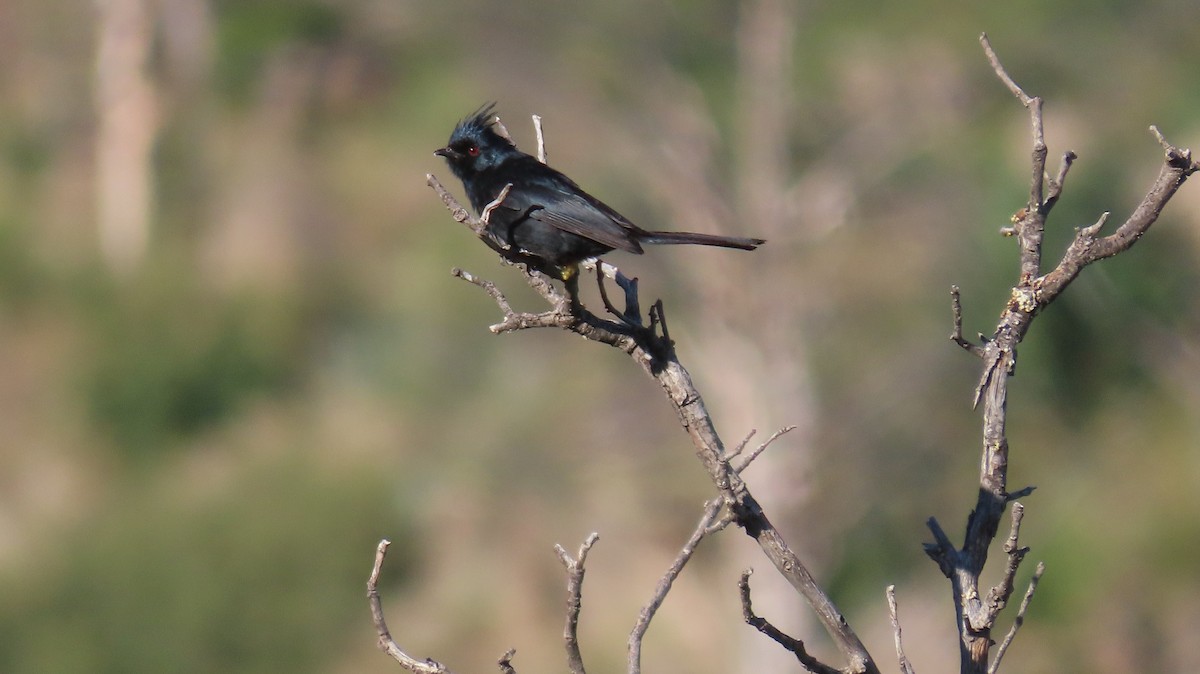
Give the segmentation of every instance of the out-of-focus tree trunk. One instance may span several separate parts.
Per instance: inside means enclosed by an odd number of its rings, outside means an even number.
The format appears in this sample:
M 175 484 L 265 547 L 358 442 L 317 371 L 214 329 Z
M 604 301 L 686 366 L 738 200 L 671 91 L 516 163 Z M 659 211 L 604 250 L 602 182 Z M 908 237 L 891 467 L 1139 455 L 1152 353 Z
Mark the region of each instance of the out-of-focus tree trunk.
M 107 265 L 117 273 L 129 273 L 139 265 L 146 251 L 155 199 L 152 166 L 152 149 L 159 125 L 158 95 L 146 69 L 155 28 L 148 0 L 100 0 L 97 4 L 98 17 L 94 91 L 96 112 L 96 191 L 95 195 L 100 252 Z
M 736 124 L 732 157 L 736 165 L 734 213 L 745 221 L 745 229 L 785 250 L 797 244 L 800 222 L 787 211 L 787 195 L 796 180 L 789 149 L 794 113 L 794 42 L 800 11 L 799 0 L 747 0 L 741 5 L 737 37 L 738 78 L 735 84 Z M 744 306 L 746 313 L 726 325 L 719 342 L 710 344 L 714 352 L 730 348 L 752 355 L 753 368 L 743 372 L 741 388 L 751 395 L 720 402 L 733 406 L 737 419 L 747 420 L 763 414 L 753 424 L 767 434 L 775 429 L 763 426 L 795 425 L 786 442 L 762 456 L 752 478 L 758 493 L 779 512 L 782 527 L 797 524 L 797 511 L 809 499 L 807 484 L 813 445 L 815 402 L 807 359 L 807 335 L 800 329 L 810 308 L 804 301 L 778 302 L 784 294 L 793 295 L 797 287 L 804 287 L 802 264 L 795 264 L 779 285 L 767 285 L 777 291 Z M 762 612 L 799 628 L 798 635 L 810 635 L 818 630 L 809 608 L 789 591 L 772 592 L 776 579 L 761 573 L 764 591 L 756 592 L 756 603 Z M 741 632 L 740 672 L 781 671 L 796 666 L 789 654 L 751 629 Z M 741 260 L 742 278 L 732 285 L 745 289 L 757 285 L 752 282 L 758 270 L 753 260 Z M 814 564 L 809 546 L 821 543 L 806 536 L 797 536 L 796 551 L 809 564 Z M 785 315 L 770 318 L 780 306 L 786 306 Z M 747 325 L 760 325 L 762 330 L 744 330 Z M 812 571 L 820 573 L 820 563 Z
M 688 277 L 686 285 L 705 307 L 713 308 L 703 338 L 688 343 L 706 364 L 704 376 L 715 384 L 709 397 L 720 412 L 720 425 L 731 438 L 753 427 L 760 432 L 752 446 L 782 426 L 796 426 L 783 441 L 758 459 L 748 478 L 786 529 L 802 521 L 814 441 L 816 411 L 804 327 L 814 305 L 797 289 L 811 287 L 812 276 L 803 263 L 803 247 L 812 235 L 803 229 L 812 223 L 791 207 L 799 181 L 790 148 L 796 111 L 793 53 L 802 8 L 798 0 L 745 0 L 740 7 L 736 31 L 737 61 L 731 145 L 724 151 L 713 121 L 705 116 L 705 102 L 694 84 L 668 71 L 660 74 L 670 85 L 670 94 L 663 97 L 657 147 L 668 154 L 672 172 L 649 171 L 644 181 L 670 210 L 673 229 L 767 238 L 767 246 L 748 254 L 717 253 L 677 270 Z M 773 616 L 801 635 L 813 633 L 811 612 L 780 579 L 762 573 L 754 601 L 764 615 Z M 741 632 L 740 672 L 781 671 L 796 666 L 794 657 L 752 629 Z M 819 535 L 807 528 L 808 535 L 797 537 L 797 552 L 810 564 L 810 550 L 824 547 Z M 741 555 L 729 561 L 728 577 L 735 577 L 747 563 Z M 662 167 L 661 157 L 636 164 Z

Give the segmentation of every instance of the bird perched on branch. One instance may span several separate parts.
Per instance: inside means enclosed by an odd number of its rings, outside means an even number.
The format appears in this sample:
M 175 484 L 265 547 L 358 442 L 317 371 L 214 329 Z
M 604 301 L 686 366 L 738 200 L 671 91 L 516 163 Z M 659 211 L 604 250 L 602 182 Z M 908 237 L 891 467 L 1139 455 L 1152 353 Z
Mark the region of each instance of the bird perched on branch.
M 610 207 L 586 192 L 571 179 L 532 156 L 518 150 L 514 144 L 495 130 L 494 104 L 488 104 L 457 124 L 446 146 L 434 153 L 446 159 L 452 172 L 462 181 L 473 209 L 486 219 L 488 231 L 500 241 L 539 260 L 566 282 L 573 297 L 580 262 L 617 249 L 640 255 L 645 244 L 692 244 L 751 250 L 764 243 L 763 239 L 731 237 L 687 232 L 648 231 L 639 227 Z

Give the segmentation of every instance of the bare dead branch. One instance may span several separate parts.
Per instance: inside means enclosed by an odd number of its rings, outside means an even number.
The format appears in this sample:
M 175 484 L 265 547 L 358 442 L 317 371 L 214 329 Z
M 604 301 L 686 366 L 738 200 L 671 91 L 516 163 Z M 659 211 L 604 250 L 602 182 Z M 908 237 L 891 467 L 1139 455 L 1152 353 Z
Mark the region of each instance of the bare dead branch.
M 1079 230 L 1062 258 L 1051 272 L 1040 276 L 1045 217 L 1061 195 L 1067 173 L 1076 157 L 1072 152 L 1065 153 L 1056 176 L 1048 181 L 1045 174 L 1046 147 L 1044 140 L 1041 99 L 1027 94 L 1005 71 L 985 34 L 980 41 L 995 74 L 1029 111 L 1033 140 L 1030 200 L 1013 218 L 1020 254 L 1019 276 L 992 336 L 980 347 L 964 344 L 961 333 L 961 310 L 957 295 L 952 291 L 956 324 L 952 338 L 960 346 L 983 359 L 983 369 L 973 398 L 976 406 L 982 405 L 983 441 L 978 499 L 968 518 L 962 547 L 956 549 L 933 517 L 928 522 L 936 542 L 925 545 L 926 552 L 951 581 L 960 638 L 960 671 L 971 674 L 994 671 L 997 663 L 987 664 L 996 617 L 1011 595 L 1016 568 L 1027 551 L 1016 544 L 1023 508 L 1014 502 L 1012 533 L 1005 545 L 1008 560 L 1003 580 L 982 598 L 978 581 L 1006 506 L 1033 488 L 1007 492 L 1008 443 L 1006 434 L 1007 384 L 1014 371 L 1018 348 L 1036 315 L 1054 300 L 1086 265 L 1128 249 L 1144 234 L 1182 183 L 1200 168 L 1187 151 L 1172 146 L 1153 128 L 1166 156 L 1157 178 L 1130 217 L 1109 236 L 1098 236 L 1107 216 Z
M 515 655 L 516 651 L 515 649 L 509 649 L 498 661 L 498 665 L 502 673 L 503 674 L 518 674 L 512 664 L 512 659 Z
M 494 115 L 492 121 L 496 132 L 503 138 L 507 140 L 511 143 L 515 143 L 510 133 L 498 115 Z
M 989 39 L 986 33 L 980 35 L 980 41 L 986 56 L 990 64 L 997 75 L 1009 90 L 1027 107 L 1031 105 L 1033 98 L 1028 95 L 1024 91 L 1009 75 L 1001 63 L 996 53 L 992 47 Z
M 1082 236 L 1089 237 L 1095 237 L 1100 231 L 1106 223 L 1111 214 L 1109 211 L 1104 211 L 1094 223 L 1080 229 L 1079 232 Z
M 471 221 L 475 220 L 470 212 L 457 201 L 433 174 L 426 174 L 427 184 L 437 193 L 455 221 L 466 225 L 478 236 L 482 236 L 483 227 Z
M 952 578 L 954 573 L 954 565 L 957 549 L 936 519 L 931 516 L 925 521 L 936 542 L 923 544 L 924 550 L 929 557 L 938 564 L 941 571 L 948 578 Z
M 962 311 L 960 289 L 956 284 L 951 286 L 953 328 L 950 338 L 963 349 L 976 356 L 982 358 L 984 355 L 984 348 L 974 344 L 964 338 L 962 328 Z
M 582 308 L 573 311 L 566 296 L 557 292 L 543 276 L 532 271 L 538 268 L 532 261 L 522 261 L 528 282 L 555 309 L 541 314 L 515 313 L 487 289 L 486 281 L 470 281 L 491 294 L 504 314 L 504 320 L 490 328 L 497 333 L 530 328 L 556 327 L 617 348 L 630 355 L 663 389 L 675 408 L 683 428 L 688 432 L 698 457 L 727 504 L 734 522 L 753 538 L 778 571 L 807 601 L 847 662 L 846 672 L 858 674 L 877 674 L 879 670 L 865 647 L 843 616 L 769 519 L 742 479 L 725 458 L 725 449 L 704 404 L 687 371 L 677 359 L 667 326 L 663 304 L 657 300 L 651 307 L 648 324 L 606 321 Z M 512 251 L 498 249 L 494 242 L 488 243 L 486 228 L 459 207 L 453 197 L 445 193 L 430 175 L 429 181 L 454 216 L 507 259 L 513 260 Z M 636 286 L 632 284 L 626 295 L 636 297 Z M 473 277 L 463 272 L 456 275 L 469 280 Z
M 1017 237 L 1020 250 L 1020 275 L 993 335 L 974 345 L 962 337 L 962 305 L 957 286 L 952 289 L 953 341 L 984 362 L 973 402 L 983 406 L 983 451 L 978 502 L 968 519 L 962 548 L 956 548 L 934 517 L 927 522 L 935 540 L 925 550 L 951 582 L 957 611 L 963 672 L 994 672 L 1020 624 L 1044 567 L 1040 564 L 1011 629 L 990 667 L 985 667 L 996 615 L 1011 596 L 1014 575 L 1026 549 L 1017 546 L 1022 506 L 1014 503 L 1012 532 L 1004 548 L 1009 557 L 1004 579 L 982 599 L 977 584 L 1005 506 L 1033 489 L 1006 492 L 1008 449 L 1006 427 L 1007 380 L 1013 374 L 1017 349 L 1036 314 L 1056 298 L 1085 265 L 1128 249 L 1149 227 L 1184 180 L 1200 168 L 1189 151 L 1171 146 L 1154 126 L 1150 128 L 1167 156 L 1158 178 L 1126 222 L 1108 236 L 1098 237 L 1108 215 L 1079 231 L 1060 263 L 1048 275 L 1040 275 L 1045 218 L 1059 198 L 1076 154 L 1064 152 L 1057 174 L 1048 179 L 1041 98 L 1027 94 L 1006 71 L 985 34 L 979 41 L 997 77 L 1029 111 L 1032 144 L 1029 200 L 1006 230 Z M 636 278 L 623 284 L 618 270 L 610 277 L 597 262 L 598 280 L 606 307 L 624 321 L 606 321 L 584 310 L 572 311 L 566 299 L 539 270 L 538 263 L 487 231 L 487 217 L 507 194 L 503 193 L 484 211 L 482 220 L 471 217 L 430 174 L 426 177 L 456 221 L 464 224 L 505 259 L 521 267 L 530 286 L 554 307 L 550 312 L 516 313 L 494 284 L 457 269 L 454 274 L 484 289 L 497 303 L 505 319 L 490 328 L 497 333 L 551 326 L 621 349 L 640 365 L 666 392 L 721 498 L 712 502 L 729 508 L 719 519 L 708 511 L 661 582 L 667 586 L 653 598 L 629 643 L 633 663 L 650 619 L 701 538 L 735 522 L 752 537 L 786 580 L 806 598 L 849 665 L 841 671 L 807 658 L 802 645 L 751 612 L 747 571 L 742 577 L 743 609 L 748 621 L 793 652 L 810 671 L 875 673 L 879 670 L 850 626 L 771 523 L 739 474 L 782 430 L 734 466 L 729 460 L 740 455 L 750 438 L 727 454 L 696 388 L 674 352 L 661 302 L 655 302 L 644 327 L 638 309 Z M 568 572 L 568 616 L 564 634 L 571 672 L 584 672 L 576 635 L 584 559 L 595 535 L 581 546 L 577 561 L 555 546 Z M 626 309 L 622 313 L 609 303 L 601 278 L 615 278 L 626 294 Z M 912 672 L 902 650 L 893 588 L 887 592 L 902 669 Z M 545 144 L 540 117 L 534 116 L 539 158 L 545 162 Z M 501 669 L 508 672 L 512 665 L 502 658 Z M 498 131 L 509 137 L 497 118 Z
M 604 281 L 605 276 L 601 273 L 596 274 L 598 290 L 604 307 L 609 313 L 624 320 L 625 313 L 615 307 L 609 298 Z
M 440 663 L 430 659 L 418 660 L 409 655 L 394 641 L 386 624 L 378 588 L 378 582 L 383 564 L 390 541 L 384 539 L 378 544 L 372 569 L 367 582 L 367 593 L 373 620 L 378 636 L 378 645 L 386 654 L 407 670 L 416 674 L 452 674 L 450 670 Z
M 581 266 L 585 269 L 596 272 L 597 283 L 602 302 L 608 312 L 614 315 L 623 322 L 631 326 L 640 327 L 642 323 L 638 295 L 638 278 L 627 278 L 618 268 L 598 259 L 585 261 Z M 624 294 L 625 310 L 620 310 L 615 307 L 608 296 L 605 282 L 606 278 L 614 279 Z
M 699 544 L 706 536 L 716 533 L 725 528 L 732 522 L 732 515 L 720 516 L 724 501 L 719 497 L 706 502 L 701 519 L 669 568 L 659 581 L 650 602 L 642 609 L 628 642 L 628 674 L 640 674 L 642 644 L 646 632 L 653 617 L 664 601 L 674 582 L 695 552 Z
M 915 674 L 914 670 L 905 653 L 902 644 L 902 632 L 898 616 L 897 602 L 895 596 L 895 585 L 889 585 L 886 589 L 886 594 L 889 610 L 889 615 L 893 629 L 897 658 L 902 674 Z
M 594 271 L 608 279 L 617 281 L 619 285 L 622 278 L 626 278 L 621 272 L 619 268 L 600 259 L 588 259 L 581 263 L 582 267 L 590 271 Z
M 741 454 L 752 438 L 756 435 L 757 431 L 756 429 L 751 429 L 745 437 L 731 450 L 726 455 L 727 460 L 731 460 Z
M 665 315 L 665 308 L 663 303 L 660 298 L 652 304 L 649 312 L 649 327 L 652 335 L 656 330 L 661 332 L 662 341 L 669 349 L 673 347 L 673 343 L 670 337 L 667 322 Z
M 732 464 L 733 470 L 738 473 L 742 472 L 761 454 L 776 440 L 782 436 L 796 429 L 795 425 L 789 425 L 778 430 L 771 436 L 739 461 Z
M 1061 194 L 1065 182 L 1066 176 L 1072 164 L 1077 157 L 1075 153 L 1071 151 L 1067 151 L 1063 155 L 1057 175 L 1050 182 L 1047 196 L 1045 202 L 1044 209 L 1047 213 L 1057 201 Z
M 585 565 L 587 554 L 600 536 L 593 532 L 579 547 L 576 557 L 572 558 L 561 545 L 555 545 L 555 550 L 567 573 L 567 610 L 563 636 L 567 655 L 568 666 L 572 674 L 586 674 L 579 646 L 577 633 L 579 617 L 582 604 L 582 585 L 585 573 Z
M 1015 637 L 1017 632 L 1023 624 L 1026 611 L 1032 599 L 1038 584 L 1045 570 L 1044 564 L 1039 562 L 1022 601 L 1019 607 L 1018 612 L 1010 629 L 1003 640 L 998 646 L 994 660 L 987 670 L 987 674 L 997 674 L 1001 661 Z
M 482 241 L 490 248 L 499 254 L 506 263 L 523 266 L 528 270 L 527 278 L 533 279 L 541 269 L 541 261 L 513 247 L 487 226 L 487 222 L 474 216 L 454 198 L 433 174 L 426 174 L 427 183 L 437 194 L 455 221 L 465 225 Z M 502 193 L 498 197 L 506 196 Z
M 482 240 L 491 248 L 509 260 L 514 258 L 508 254 L 512 247 L 488 230 L 487 223 L 476 218 L 453 197 L 433 174 L 426 174 L 427 183 L 438 195 L 455 221 L 468 226 L 476 236 Z
M 494 209 L 500 206 L 507 197 L 512 187 L 512 183 L 507 183 L 502 189 L 495 199 L 487 204 L 482 211 L 479 220 L 485 225 L 489 224 L 490 216 Z M 508 244 L 505 244 L 505 248 L 509 248 Z
M 763 634 L 780 644 L 784 648 L 795 655 L 800 663 L 809 671 L 815 674 L 841 674 L 840 670 L 825 664 L 821 662 L 807 652 L 802 641 L 794 638 L 781 631 L 765 619 L 754 614 L 751 602 L 749 579 L 754 570 L 748 569 L 742 573 L 738 584 L 744 620 Z
M 1019 490 L 1008 493 L 1008 500 L 1012 501 L 1029 496 L 1031 494 L 1036 490 L 1036 486 L 1030 485 Z
M 1019 546 L 1020 525 L 1024 514 L 1024 506 L 1018 502 L 1013 502 L 1011 510 L 1011 527 L 1009 536 L 1005 542 L 1003 549 L 1007 556 L 1005 571 L 999 584 L 992 588 L 988 594 L 989 611 L 993 622 L 998 615 L 1005 607 L 1014 589 L 1015 576 L 1025 555 L 1029 552 L 1029 548 Z
M 1158 175 L 1142 200 L 1127 219 L 1111 235 L 1096 238 L 1107 217 L 1107 212 L 1093 225 L 1079 230 L 1060 263 L 1034 285 L 1035 310 L 1039 310 L 1051 302 L 1069 285 L 1088 264 L 1113 256 L 1131 248 L 1155 222 L 1170 199 L 1183 183 L 1200 168 L 1200 164 L 1193 160 L 1191 151 L 1173 146 L 1166 142 L 1156 127 L 1151 127 L 1153 133 L 1164 149 L 1165 157 Z
M 1042 241 L 1045 218 L 1049 209 L 1044 201 L 1047 148 L 1044 140 L 1042 108 L 1044 103 L 1040 97 L 1028 95 L 1005 70 L 985 33 L 980 36 L 980 41 L 988 60 L 997 76 L 1030 112 L 1033 142 L 1032 159 L 1032 171 L 1029 200 L 1024 211 L 1024 216 L 1014 223 L 1020 249 L 1021 280 L 1026 283 L 1040 275 Z
M 536 136 L 537 148 L 537 157 L 542 164 L 548 164 L 548 159 L 542 125 L 542 117 L 538 115 L 534 114 L 532 118 Z
M 494 283 L 477 277 L 466 271 L 456 267 L 451 270 L 451 274 L 483 289 L 500 307 L 506 316 L 510 315 L 514 313 L 507 299 Z M 501 332 L 500 326 L 503 324 L 492 325 L 490 330 L 495 333 Z

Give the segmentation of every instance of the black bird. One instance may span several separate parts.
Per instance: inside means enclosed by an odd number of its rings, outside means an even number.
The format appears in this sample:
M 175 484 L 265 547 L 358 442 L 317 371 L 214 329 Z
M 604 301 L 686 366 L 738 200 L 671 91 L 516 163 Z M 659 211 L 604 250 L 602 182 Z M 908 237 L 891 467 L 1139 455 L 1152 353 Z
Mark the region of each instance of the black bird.
M 489 214 L 487 227 L 498 239 L 554 268 L 573 292 L 580 261 L 615 250 L 641 254 L 645 244 L 693 244 L 752 250 L 765 242 L 761 239 L 729 237 L 698 233 L 651 231 L 640 228 L 609 206 L 587 193 L 568 177 L 516 148 L 514 144 L 493 129 L 495 121 L 494 104 L 488 104 L 457 124 L 446 147 L 434 151 L 436 155 L 444 157 L 453 173 L 462 180 L 472 207 L 479 214 L 500 195 L 507 184 L 511 190 Z

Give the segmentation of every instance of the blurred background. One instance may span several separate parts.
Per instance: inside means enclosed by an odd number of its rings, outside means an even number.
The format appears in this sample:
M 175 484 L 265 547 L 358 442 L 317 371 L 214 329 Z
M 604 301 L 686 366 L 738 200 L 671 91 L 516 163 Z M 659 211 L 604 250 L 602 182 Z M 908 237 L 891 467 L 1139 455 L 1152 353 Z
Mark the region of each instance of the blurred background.
M 895 668 L 883 587 L 896 584 L 909 655 L 919 671 L 954 671 L 958 659 L 949 585 L 920 550 L 931 514 L 958 540 L 978 487 L 979 419 L 969 406 L 979 364 L 950 343 L 950 284 L 962 286 L 966 333 L 990 332 L 1016 275 L 1016 244 L 997 233 L 1028 197 L 1029 116 L 990 72 L 976 38 L 986 30 L 1009 71 L 1030 93 L 1044 96 L 1051 169 L 1068 148 L 1080 154 L 1047 232 L 1047 260 L 1106 209 L 1120 222 L 1150 186 L 1163 154 L 1146 127 L 1156 123 L 1175 145 L 1200 147 L 1200 4 L 1186 0 L 986 3 L 612 0 L 602 3 L 381 0 L 5 0 L 0 3 L 0 590 L 0 672 L 398 672 L 376 648 L 363 588 L 378 539 L 394 541 L 384 573 L 384 606 L 400 644 L 461 671 L 487 671 L 512 646 L 520 672 L 561 671 L 562 571 L 551 549 L 602 534 L 589 559 L 581 633 L 585 659 L 595 671 L 623 671 L 626 636 L 659 577 L 695 524 L 711 487 L 661 393 L 623 354 L 551 331 L 493 337 L 494 302 L 448 273 L 458 265 L 499 283 L 519 308 L 539 308 L 523 281 L 448 216 L 424 180 L 433 171 L 459 195 L 462 188 L 434 155 L 458 119 L 492 99 L 520 145 L 532 151 L 531 112 L 544 116 L 550 162 L 645 227 L 763 236 L 771 242 L 754 254 L 680 247 L 609 259 L 642 281 L 643 300 L 665 299 L 672 334 L 728 445 L 796 424 L 745 476 L 887 671 Z M 1011 488 L 1032 484 L 1021 542 L 1032 547 L 1017 594 L 1040 559 L 1049 567 L 1005 669 L 1066 672 L 1186 671 L 1200 656 L 1191 628 L 1200 621 L 1200 186 L 1187 184 L 1135 250 L 1089 269 L 1030 331 L 1010 394 Z M 644 655 L 647 672 L 798 672 L 796 661 L 740 622 L 736 574 L 753 565 L 756 609 L 840 667 L 827 638 L 746 537 L 732 531 L 704 543 L 650 629 Z

